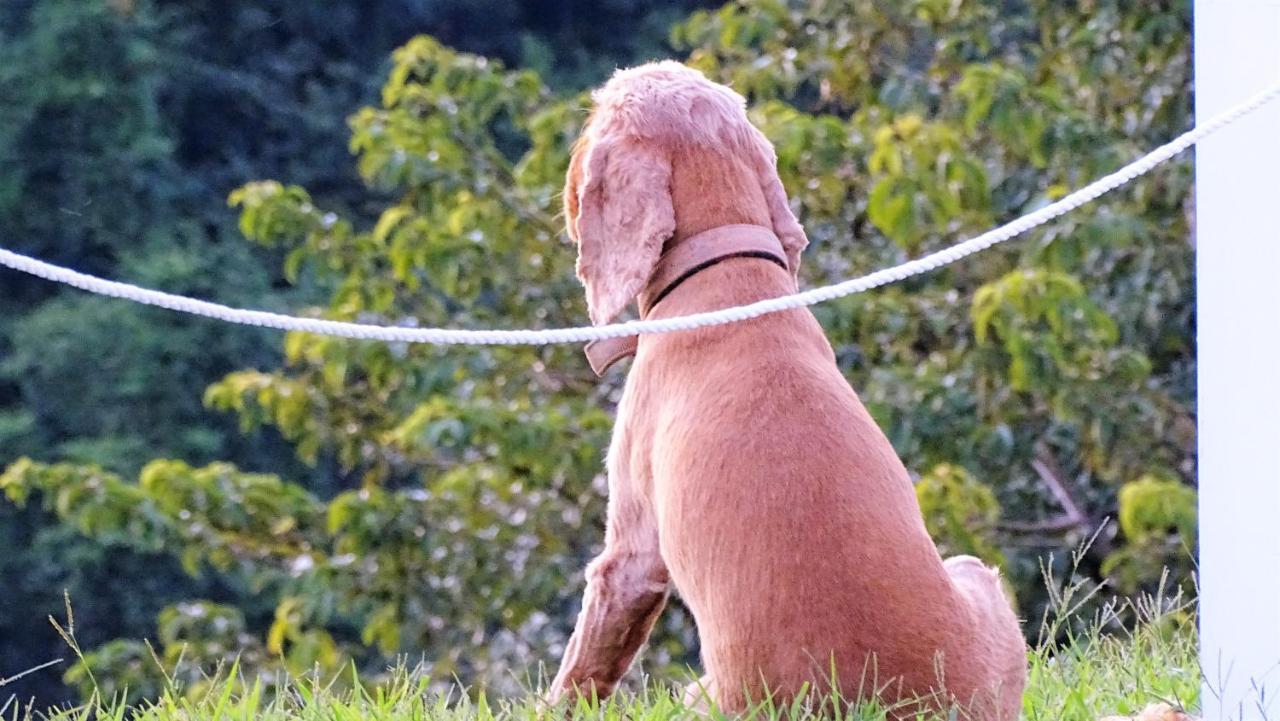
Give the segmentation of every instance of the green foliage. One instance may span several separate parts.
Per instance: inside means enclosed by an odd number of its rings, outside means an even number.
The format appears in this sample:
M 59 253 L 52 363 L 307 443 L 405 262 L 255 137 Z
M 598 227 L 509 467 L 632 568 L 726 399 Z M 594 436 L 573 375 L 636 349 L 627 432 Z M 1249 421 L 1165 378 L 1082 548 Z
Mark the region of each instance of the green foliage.
M 157 645 L 137 640 L 115 640 L 93 650 L 67 671 L 64 678 L 85 699 L 92 698 L 95 692 L 102 698 L 117 699 L 121 702 L 138 703 L 159 697 L 179 686 L 194 694 L 207 693 L 213 682 L 198 664 L 185 664 L 184 659 L 191 657 L 213 664 L 212 668 L 230 669 L 241 663 L 264 672 L 286 670 L 265 653 L 260 640 L 248 633 L 244 616 L 238 608 L 198 601 L 181 603 L 163 609 L 157 616 Z M 298 672 L 311 668 L 303 665 Z
M 89 272 L 239 306 L 289 309 L 320 301 L 325 296 L 280 259 L 281 252 L 243 244 L 223 200 L 229 190 L 251 178 L 286 178 L 311 190 L 316 200 L 363 222 L 375 215 L 346 147 L 346 115 L 377 94 L 389 51 L 425 29 L 456 45 L 543 67 L 556 85 L 577 87 L 597 81 L 615 65 L 661 52 L 666 29 L 690 1 L 592 3 L 572 0 L 426 4 L 415 0 L 340 0 L 318 4 L 270 0 L 21 0 L 0 6 L 0 244 Z M 172 457 L 200 466 L 221 459 L 278 472 L 326 497 L 352 485 L 318 449 L 314 468 L 294 461 L 293 448 L 271 427 L 241 436 L 233 418 L 201 404 L 199 390 L 237 368 L 276 368 L 282 354 L 270 335 L 83 296 L 16 273 L 0 273 L 0 466 L 22 456 L 89 464 L 131 477 L 152 457 Z M 91 645 L 117 634 L 135 638 L 152 632 L 156 610 L 175 601 L 209 594 L 243 609 L 255 634 L 271 621 L 257 606 L 276 601 L 246 592 L 247 580 L 230 575 L 191 579 L 171 559 L 77 533 L 40 509 L 0 508 L 0 537 L 11 552 L 0 564 L 0 585 L 8 591 L 0 617 L 0 674 L 58 654 L 61 642 L 42 619 L 62 605 L 61 589 L 70 589 L 84 616 L 96 622 L 85 638 Z M 49 672 L 17 680 L 5 690 L 43 705 L 70 698 Z
M 945 556 L 961 554 L 974 555 L 992 564 L 1003 564 L 1004 559 L 996 544 L 997 525 L 1001 514 L 1001 509 L 992 490 L 978 482 L 962 468 L 940 463 L 921 477 L 916 484 L 917 497 L 930 535 L 939 540 L 939 549 Z
M 1032 651 L 1029 669 L 1028 694 L 1024 697 L 1023 716 L 1028 721 L 1092 720 L 1108 715 L 1134 716 L 1155 702 L 1169 703 L 1196 716 L 1205 679 L 1200 667 L 1194 615 L 1188 612 L 1185 600 L 1176 600 L 1170 606 L 1151 598 L 1127 607 L 1110 607 L 1069 642 L 1045 645 Z M 1137 616 L 1140 620 L 1132 629 L 1113 631 L 1118 615 Z M 1216 682 L 1211 679 L 1207 682 L 1212 689 Z
M 20 461 L 6 470 L 0 485 L 15 503 L 34 502 L 92 539 L 175 557 L 191 572 L 238 580 L 269 608 L 263 614 L 208 608 L 234 635 L 196 623 L 180 634 L 190 666 L 212 673 L 236 644 L 245 670 L 384 668 L 394 654 L 421 656 L 428 674 L 512 692 L 528 670 L 557 656 L 570 626 L 584 564 L 602 535 L 602 457 L 620 377 L 597 381 L 574 347 L 449 348 L 352 342 L 290 334 L 278 362 L 253 363 L 207 386 L 203 402 L 252 432 L 278 433 L 297 457 L 276 474 L 246 473 L 247 464 L 152 461 L 134 483 L 123 461 L 110 469 Z M 1189 164 L 1183 160 L 1163 167 L 1108 201 L 933 276 L 816 307 L 844 371 L 911 469 L 923 473 L 918 492 L 930 528 L 945 550 L 1003 560 L 1027 616 L 1041 615 L 1056 599 L 1040 584 L 1040 551 L 1074 545 L 1119 511 L 1122 528 L 1106 527 L 1079 572 L 1111 577 L 1125 592 L 1151 588 L 1193 538 L 1192 249 L 1188 241 Z M 782 176 L 813 242 L 801 280 L 820 285 L 935 250 L 1043 204 L 1181 130 L 1189 116 L 1188 9 L 1099 1 L 1086 7 L 1036 0 L 1017 6 L 920 0 L 891 6 L 855 0 L 740 3 L 695 15 L 672 32 L 694 64 L 749 95 L 752 117 L 776 144 Z M 556 213 L 568 149 L 583 119 L 584 97 L 553 95 L 539 77 L 420 37 L 396 51 L 379 103 L 351 115 L 349 148 L 372 201 L 322 195 L 303 173 L 250 183 L 230 193 L 242 233 L 280 263 L 286 280 L 329 294 L 316 315 L 383 324 L 514 328 L 577 325 L 586 314 Z M 647 660 L 660 673 L 689 658 L 693 628 L 678 608 L 665 616 Z M 82 662 L 96 676 L 131 673 L 139 647 L 112 645 Z M 283 479 L 328 477 L 325 494 Z M 18 439 L 32 432 L 15 416 L 0 431 Z
M 1139 541 L 1176 532 L 1186 540 L 1195 540 L 1197 492 L 1171 478 L 1148 474 L 1122 487 L 1119 493 L 1119 518 L 1121 529 L 1130 540 Z
M 1129 543 L 1107 556 L 1101 567 L 1122 591 L 1131 592 L 1153 579 L 1171 571 L 1177 578 L 1191 573 L 1192 559 L 1191 549 L 1196 540 L 1197 498 L 1196 491 L 1164 473 L 1151 473 L 1123 485 L 1118 494 L 1118 516 L 1121 530 Z
M 1008 358 L 1007 376 L 1010 388 L 1025 393 L 1033 387 L 1063 387 L 1073 373 L 1087 372 L 1094 355 L 1114 345 L 1118 334 L 1115 324 L 1087 295 L 1081 282 L 1066 273 L 1037 269 L 1013 271 L 979 288 L 974 295 L 971 310 L 975 340 L 978 346 L 997 339 Z M 1146 365 L 1139 360 L 1135 372 L 1139 380 L 1145 377 Z
M 243 664 L 229 663 L 211 678 L 191 679 L 181 668 L 161 675 L 159 663 L 151 662 L 152 671 L 139 670 L 130 678 L 154 692 L 152 701 L 130 708 L 121 703 L 125 697 L 109 693 L 118 687 L 106 684 L 85 688 L 86 705 L 46 716 L 19 711 L 14 721 L 68 721 L 88 715 L 133 721 L 216 721 L 227 718 L 272 721 L 319 721 L 333 719 L 370 719 L 376 721 L 526 721 L 560 718 L 565 714 L 544 707 L 536 698 L 501 699 L 481 694 L 473 699 L 464 694 L 434 692 L 431 679 L 402 665 L 375 679 L 346 669 L 331 675 L 249 674 Z M 1046 645 L 1030 653 L 1030 677 L 1022 712 L 1027 721 L 1090 721 L 1114 714 L 1131 715 L 1156 702 L 1171 703 L 1195 714 L 1201 689 L 1194 620 L 1176 600 L 1173 604 L 1141 603 L 1136 610 L 1144 620 L 1134 629 L 1121 635 L 1104 635 L 1105 620 L 1088 625 L 1072 643 Z M 698 715 L 675 696 L 670 687 L 649 682 L 619 693 L 603 703 L 581 703 L 571 714 L 587 721 L 686 719 Z M 753 711 L 753 717 L 768 721 L 800 721 L 836 717 L 853 721 L 886 721 L 886 708 L 871 701 L 850 706 L 829 698 L 806 704 L 780 705 L 766 701 Z M 122 647 L 115 651 L 129 669 L 144 663 L 138 649 Z M 225 619 L 225 634 L 239 627 L 233 614 L 218 616 L 219 609 L 198 611 L 207 619 Z M 920 717 L 919 721 L 935 721 L 955 715 Z

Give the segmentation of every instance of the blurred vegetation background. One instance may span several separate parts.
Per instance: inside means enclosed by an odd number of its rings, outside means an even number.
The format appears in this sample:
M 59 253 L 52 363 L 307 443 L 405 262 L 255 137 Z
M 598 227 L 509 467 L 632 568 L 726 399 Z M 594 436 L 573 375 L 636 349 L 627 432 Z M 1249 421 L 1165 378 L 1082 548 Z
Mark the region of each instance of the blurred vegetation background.
M 10 0 L 0 5 L 0 244 L 74 268 L 225 303 L 386 324 L 516 328 L 583 324 L 586 315 L 557 211 L 568 149 L 585 115 L 586 91 L 616 67 L 663 56 L 683 59 L 748 96 L 752 117 L 777 145 L 781 174 L 812 240 L 801 282 L 820 285 L 928 253 L 1042 205 L 1184 130 L 1190 121 L 1189 2 L 1008 0 L 814 0 L 810 2 L 341 0 L 320 4 L 262 0 Z M 0 688 L 43 707 L 101 690 L 153 697 L 165 683 L 156 661 L 191 686 L 230 659 L 264 679 L 355 664 L 373 681 L 398 657 L 498 693 L 516 692 L 559 658 L 582 588 L 581 568 L 603 538 L 603 454 L 623 373 L 595 380 L 577 347 L 435 349 L 260 332 L 91 297 L 0 270 L 0 677 L 70 653 L 46 617 L 60 616 L 66 589 L 86 656 Z M 1195 536 L 1194 303 L 1190 157 L 1180 158 L 1105 200 L 1010 245 L 923 278 L 816 307 L 844 371 L 915 474 L 926 521 L 945 553 L 974 553 L 1003 566 L 1033 633 L 1048 603 L 1041 570 L 1069 573 L 1069 550 L 1093 539 L 1074 573 L 1107 586 L 1094 603 L 1171 584 L 1190 587 Z M 664 616 L 642 666 L 661 675 L 697 659 L 692 621 L 677 605 Z

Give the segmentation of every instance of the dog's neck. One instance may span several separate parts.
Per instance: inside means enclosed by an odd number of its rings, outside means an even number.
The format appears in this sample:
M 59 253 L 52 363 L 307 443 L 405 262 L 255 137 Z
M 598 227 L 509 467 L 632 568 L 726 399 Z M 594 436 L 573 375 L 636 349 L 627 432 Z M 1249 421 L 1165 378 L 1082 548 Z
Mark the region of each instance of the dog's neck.
M 778 266 L 783 274 L 789 275 L 785 251 L 776 235 L 768 228 L 752 224 L 731 224 L 719 226 L 688 237 L 671 245 L 663 254 L 656 265 L 646 286 L 636 299 L 642 317 L 647 317 L 659 303 L 688 282 L 696 282 L 697 275 L 718 264 L 735 258 L 752 259 Z M 593 341 L 587 345 L 585 351 L 593 370 L 599 375 L 616 362 L 635 353 L 638 347 L 638 338 L 634 336 Z

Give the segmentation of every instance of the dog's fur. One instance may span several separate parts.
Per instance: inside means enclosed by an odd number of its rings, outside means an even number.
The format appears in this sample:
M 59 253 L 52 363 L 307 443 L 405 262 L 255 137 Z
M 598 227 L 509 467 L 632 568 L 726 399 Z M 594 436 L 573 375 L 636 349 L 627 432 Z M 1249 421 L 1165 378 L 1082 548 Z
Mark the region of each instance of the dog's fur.
M 970 556 L 942 560 L 927 534 L 908 473 L 837 367 L 831 347 L 810 311 L 794 310 L 735 324 L 642 338 L 621 401 L 607 462 L 610 492 L 605 551 L 589 565 L 582 612 L 549 695 L 557 701 L 574 692 L 604 696 L 613 690 L 652 628 L 673 583 L 697 621 L 706 675 L 690 696 L 713 699 L 722 710 L 741 710 L 750 699 L 795 696 L 803 687 L 855 697 L 877 696 L 906 715 L 926 706 L 958 703 L 978 721 L 1015 720 L 1025 682 L 1025 649 L 1017 621 L 994 571 Z M 771 144 L 747 121 L 742 96 L 677 63 L 665 62 L 620 71 L 594 95 L 595 108 L 573 155 L 564 193 L 569 235 L 579 244 L 578 275 L 585 284 L 592 322 L 608 323 L 642 290 L 660 253 L 694 234 L 727 224 L 755 224 L 771 229 L 784 244 L 791 272 L 756 258 L 730 258 L 687 279 L 655 308 L 649 317 L 673 317 L 791 293 L 806 235 L 789 208 Z

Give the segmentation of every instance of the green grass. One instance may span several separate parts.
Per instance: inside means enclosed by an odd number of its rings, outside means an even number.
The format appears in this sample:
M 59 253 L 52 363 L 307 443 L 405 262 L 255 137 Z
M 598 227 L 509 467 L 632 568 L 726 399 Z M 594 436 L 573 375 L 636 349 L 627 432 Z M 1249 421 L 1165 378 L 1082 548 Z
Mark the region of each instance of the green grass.
M 1086 616 L 1082 608 L 1094 606 L 1094 595 L 1081 584 L 1063 587 L 1055 596 L 1056 617 L 1041 620 L 1042 636 L 1056 641 L 1042 641 L 1029 655 L 1029 683 L 1024 699 L 1023 718 L 1029 721 L 1094 721 L 1109 714 L 1133 714 L 1152 703 L 1161 701 L 1193 711 L 1198 707 L 1201 677 L 1198 665 L 1193 605 L 1184 598 L 1158 596 L 1135 602 L 1107 605 Z M 365 684 L 351 674 L 329 680 L 297 679 L 285 683 L 283 692 L 272 692 L 274 679 L 250 679 L 233 667 L 193 688 L 172 687 L 157 700 L 135 708 L 100 697 L 74 708 L 35 711 L 12 699 L 6 704 L 0 687 L 0 716 L 5 721 L 508 721 L 566 718 L 541 706 L 532 692 L 524 698 L 493 700 L 459 691 L 442 695 L 425 677 L 401 669 L 379 684 Z M 639 682 L 637 691 L 619 694 L 600 704 L 580 704 L 573 716 L 590 721 L 650 721 L 697 718 L 697 714 L 680 703 L 673 683 Z M 763 703 L 742 718 L 773 721 L 837 716 L 848 721 L 880 721 L 886 712 L 872 703 L 831 713 L 832 707 L 778 706 Z

